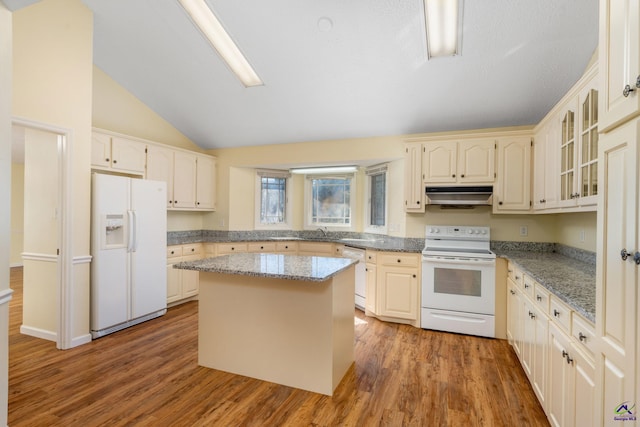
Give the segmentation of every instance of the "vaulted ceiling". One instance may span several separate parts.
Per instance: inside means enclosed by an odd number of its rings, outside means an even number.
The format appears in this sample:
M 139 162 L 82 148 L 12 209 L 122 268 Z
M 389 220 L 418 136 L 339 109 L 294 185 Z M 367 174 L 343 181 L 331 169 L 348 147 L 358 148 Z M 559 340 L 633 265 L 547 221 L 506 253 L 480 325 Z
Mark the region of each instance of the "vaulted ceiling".
M 422 0 L 206 0 L 263 80 L 265 86 L 246 88 L 234 76 L 189 19 L 177 0 L 82 0 L 94 12 L 94 63 L 202 148 L 213 148 L 484 128 L 536 124 L 583 73 L 598 45 L 598 0 L 466 0 L 464 6 L 462 51 L 460 56 L 427 60 Z

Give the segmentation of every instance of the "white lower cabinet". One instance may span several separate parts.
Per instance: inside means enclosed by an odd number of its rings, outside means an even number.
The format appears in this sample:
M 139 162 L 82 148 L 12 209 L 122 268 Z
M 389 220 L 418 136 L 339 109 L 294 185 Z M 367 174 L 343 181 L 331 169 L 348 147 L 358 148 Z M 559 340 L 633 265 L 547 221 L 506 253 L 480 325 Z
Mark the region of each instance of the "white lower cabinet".
M 519 359 L 537 397 L 546 414 L 551 425 L 559 427 L 574 426 L 578 427 L 596 425 L 595 382 L 595 365 L 593 357 L 594 327 L 539 284 L 524 274 L 523 280 L 518 282 L 508 279 L 507 288 L 507 336 Z
M 173 265 L 180 262 L 197 260 L 202 258 L 202 244 L 197 244 L 177 245 L 167 247 L 167 303 L 170 304 L 196 296 L 199 291 L 199 272 L 197 271 L 174 269 Z
M 415 254 L 388 252 L 379 252 L 375 255 L 376 265 L 368 261 L 367 270 L 367 310 L 368 314 L 382 317 L 386 320 L 397 320 L 404 323 L 409 323 L 419 326 L 419 308 L 420 254 Z M 367 256 L 371 255 L 367 251 Z M 374 280 L 374 284 L 369 283 Z M 373 300 L 369 301 L 372 296 Z

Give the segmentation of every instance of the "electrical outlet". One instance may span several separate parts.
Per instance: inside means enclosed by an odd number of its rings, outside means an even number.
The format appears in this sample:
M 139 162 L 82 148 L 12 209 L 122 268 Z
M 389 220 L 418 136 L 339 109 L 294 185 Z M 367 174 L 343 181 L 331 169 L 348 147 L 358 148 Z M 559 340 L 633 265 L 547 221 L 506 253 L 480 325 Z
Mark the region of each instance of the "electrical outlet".
M 586 230 L 582 229 L 580 231 L 580 242 L 585 242 L 585 231 Z
M 528 227 L 526 225 L 522 225 L 521 227 L 520 225 L 520 236 L 527 236 L 528 234 Z

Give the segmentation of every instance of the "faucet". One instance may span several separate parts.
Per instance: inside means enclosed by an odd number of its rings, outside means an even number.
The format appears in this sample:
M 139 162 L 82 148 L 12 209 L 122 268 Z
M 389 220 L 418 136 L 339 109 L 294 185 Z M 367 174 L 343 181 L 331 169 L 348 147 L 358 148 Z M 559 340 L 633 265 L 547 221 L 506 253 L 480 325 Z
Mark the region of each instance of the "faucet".
M 326 226 L 325 227 L 321 227 L 317 229 L 322 232 L 324 238 L 325 237 L 326 237 L 328 233 L 328 230 Z

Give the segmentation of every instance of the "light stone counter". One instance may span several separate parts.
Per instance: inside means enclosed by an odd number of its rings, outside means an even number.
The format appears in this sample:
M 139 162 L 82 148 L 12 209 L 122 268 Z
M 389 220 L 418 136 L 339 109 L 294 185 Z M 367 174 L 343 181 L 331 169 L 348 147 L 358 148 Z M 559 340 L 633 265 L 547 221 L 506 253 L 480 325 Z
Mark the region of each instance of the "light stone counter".
M 354 302 L 355 261 L 343 258 L 265 254 L 233 254 L 225 256 L 178 264 L 174 267 L 200 271 L 198 343 L 198 363 L 203 366 L 331 396 L 354 361 Z

